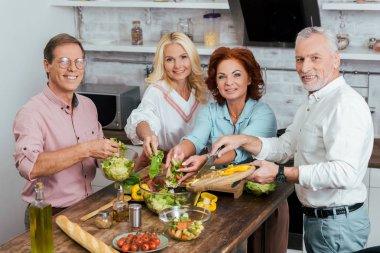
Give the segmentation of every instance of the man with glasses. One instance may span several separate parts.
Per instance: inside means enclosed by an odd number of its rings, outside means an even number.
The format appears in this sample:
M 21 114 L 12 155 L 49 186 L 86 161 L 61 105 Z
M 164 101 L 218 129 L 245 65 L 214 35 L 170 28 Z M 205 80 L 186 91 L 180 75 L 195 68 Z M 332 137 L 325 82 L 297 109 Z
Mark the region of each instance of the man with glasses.
M 104 139 L 101 126 L 98 121 L 96 108 L 93 102 L 88 98 L 75 93 L 84 76 L 85 58 L 85 52 L 80 42 L 75 38 L 67 34 L 58 34 L 49 41 L 44 50 L 44 66 L 48 79 L 47 85 L 41 93 L 31 98 L 29 102 L 22 107 L 16 116 L 13 128 L 16 144 L 14 156 L 16 166 L 21 176 L 25 178 L 26 182 L 22 192 L 22 199 L 30 204 L 34 199 L 34 185 L 41 180 L 45 186 L 45 200 L 53 205 L 53 214 L 87 197 L 93 192 L 91 184 L 96 172 L 96 159 L 103 159 L 111 156 L 118 151 L 118 144 L 112 141 Z M 25 213 L 25 227 L 29 229 L 29 204 Z

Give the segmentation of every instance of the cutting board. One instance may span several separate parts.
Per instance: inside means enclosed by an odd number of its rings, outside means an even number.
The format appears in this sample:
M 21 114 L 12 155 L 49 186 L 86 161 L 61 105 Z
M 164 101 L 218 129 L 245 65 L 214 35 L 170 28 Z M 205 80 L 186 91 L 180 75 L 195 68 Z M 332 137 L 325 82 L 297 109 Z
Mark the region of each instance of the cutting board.
M 186 186 L 187 190 L 197 192 L 206 191 L 208 190 L 213 191 L 217 191 L 229 193 L 233 193 L 234 198 L 239 198 L 242 194 L 244 189 L 244 185 L 246 180 L 244 179 L 255 171 L 255 167 L 253 167 L 247 171 L 241 172 L 236 172 L 230 175 L 224 176 L 218 175 L 217 170 L 212 170 L 203 177 L 197 181 L 191 182 Z

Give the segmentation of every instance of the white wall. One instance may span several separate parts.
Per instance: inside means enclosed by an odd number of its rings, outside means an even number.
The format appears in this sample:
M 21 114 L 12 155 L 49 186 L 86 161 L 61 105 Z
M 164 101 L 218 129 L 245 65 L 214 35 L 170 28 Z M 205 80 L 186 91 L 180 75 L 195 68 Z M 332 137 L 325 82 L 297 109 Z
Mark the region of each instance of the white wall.
M 44 86 L 46 82 L 46 76 L 43 69 L 43 49 L 49 39 L 57 33 L 65 32 L 75 35 L 73 10 L 69 8 L 50 7 L 48 0 L 31 1 L 27 0 L 17 0 L 7 1 L 0 2 L 0 54 L 1 58 L 0 63 L 1 88 L 0 111 L 1 122 L 0 127 L 0 188 L 0 201 L 1 205 L 0 212 L 0 245 L 24 230 L 23 220 L 24 216 L 25 204 L 21 199 L 20 194 L 24 180 L 18 173 L 15 167 L 13 158 L 14 142 L 12 130 L 12 123 L 18 109 L 32 96 L 38 93 Z

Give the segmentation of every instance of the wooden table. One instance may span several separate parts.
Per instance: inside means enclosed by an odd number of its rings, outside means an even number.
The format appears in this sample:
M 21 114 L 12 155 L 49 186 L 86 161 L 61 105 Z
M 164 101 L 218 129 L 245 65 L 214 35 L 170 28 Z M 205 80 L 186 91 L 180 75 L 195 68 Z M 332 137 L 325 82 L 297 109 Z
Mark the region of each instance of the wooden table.
M 218 206 L 216 212 L 213 212 L 211 219 L 205 224 L 205 228 L 200 237 L 193 241 L 185 242 L 176 241 L 169 238 L 169 246 L 160 252 L 197 252 L 213 252 L 217 253 L 226 252 L 230 252 L 236 248 L 238 244 L 242 242 L 246 239 L 261 226 L 278 206 L 283 201 L 294 191 L 294 184 L 283 184 L 278 187 L 276 191 L 265 197 L 255 197 L 245 193 L 238 199 L 233 199 L 232 194 L 222 193 L 215 193 L 218 197 Z M 123 233 L 131 232 L 127 222 L 123 222 L 112 226 L 111 229 L 99 229 L 95 227 L 93 218 L 83 222 L 79 220 L 82 216 L 112 200 L 117 195 L 113 185 L 111 184 L 82 201 L 68 208 L 60 213 L 67 216 L 70 220 L 79 224 L 87 231 L 107 244 L 111 245 L 113 237 Z M 86 252 L 86 250 L 72 240 L 54 223 L 53 227 L 55 252 L 63 252 L 67 253 Z M 0 246 L 0 252 L 30 252 L 30 243 L 29 230 Z M 153 213 L 143 203 L 142 218 L 142 230 L 151 230 L 154 228 L 159 228 L 163 229 L 163 225 L 159 220 L 157 215 Z

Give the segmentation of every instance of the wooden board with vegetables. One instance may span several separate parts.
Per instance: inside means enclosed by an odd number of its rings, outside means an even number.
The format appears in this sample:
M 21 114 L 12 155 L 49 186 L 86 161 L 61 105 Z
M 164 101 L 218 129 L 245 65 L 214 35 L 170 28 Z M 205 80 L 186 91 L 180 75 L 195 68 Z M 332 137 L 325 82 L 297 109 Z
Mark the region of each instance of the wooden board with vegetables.
M 206 190 L 225 192 L 234 194 L 234 198 L 238 198 L 243 194 L 245 180 L 244 179 L 255 171 L 255 167 L 248 164 L 243 164 L 239 165 L 229 165 L 227 168 L 219 170 L 211 170 L 201 178 L 189 182 L 186 187 L 190 191 L 197 191 L 195 192 L 204 191 L 208 191 Z

